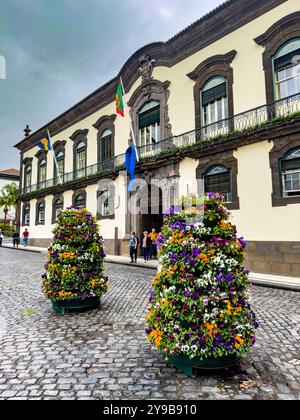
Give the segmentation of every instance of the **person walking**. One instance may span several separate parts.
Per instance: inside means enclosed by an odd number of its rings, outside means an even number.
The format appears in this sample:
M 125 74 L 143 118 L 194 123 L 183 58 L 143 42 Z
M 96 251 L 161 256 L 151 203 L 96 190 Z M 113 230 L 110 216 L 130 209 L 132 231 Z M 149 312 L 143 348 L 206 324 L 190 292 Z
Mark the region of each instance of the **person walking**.
M 156 241 L 158 237 L 158 233 L 157 235 L 155 228 L 153 228 L 151 234 L 150 232 L 149 236 L 151 240 L 150 251 L 150 260 L 151 260 L 153 256 L 155 260 L 157 256 L 157 248 Z
M 4 238 L 4 235 L 2 234 L 2 230 L 0 227 L 0 246 L 2 246 L 2 242 Z
M 152 242 L 149 236 L 147 231 L 145 231 L 143 235 L 142 244 L 142 253 L 144 258 L 144 262 L 147 263 L 149 261 L 150 253 L 150 246 Z
M 138 244 L 139 242 L 137 237 L 135 233 L 136 232 L 132 232 L 132 234 L 130 238 L 130 251 L 131 263 L 136 263 L 137 261 L 138 248 Z
M 23 243 L 26 248 L 28 245 L 29 237 L 29 233 L 27 229 L 27 227 L 23 233 Z
M 13 239 L 13 245 L 14 249 L 16 246 L 18 249 L 19 243 L 20 235 L 18 231 L 16 230 L 15 230 L 12 237 Z

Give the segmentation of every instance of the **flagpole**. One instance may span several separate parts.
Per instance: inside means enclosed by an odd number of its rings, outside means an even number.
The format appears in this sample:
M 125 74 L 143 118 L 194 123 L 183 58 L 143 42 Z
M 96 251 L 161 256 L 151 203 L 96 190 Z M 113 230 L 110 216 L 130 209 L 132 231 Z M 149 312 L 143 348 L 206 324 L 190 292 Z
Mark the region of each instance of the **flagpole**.
M 60 185 L 64 185 L 63 184 L 59 170 L 58 165 L 57 159 L 53 148 L 50 134 L 49 130 L 47 128 L 47 132 L 51 145 L 51 149 L 53 153 L 54 161 L 56 166 L 57 174 L 59 179 Z
M 120 77 L 120 80 L 124 96 L 123 97 L 125 109 L 125 111 L 128 115 L 130 123 L 130 128 L 132 137 L 135 150 L 136 154 L 137 162 L 139 162 L 139 158 L 138 153 L 136 141 L 133 128 L 132 122 L 129 111 L 129 108 L 127 104 L 126 98 L 126 94 L 123 83 L 122 77 Z

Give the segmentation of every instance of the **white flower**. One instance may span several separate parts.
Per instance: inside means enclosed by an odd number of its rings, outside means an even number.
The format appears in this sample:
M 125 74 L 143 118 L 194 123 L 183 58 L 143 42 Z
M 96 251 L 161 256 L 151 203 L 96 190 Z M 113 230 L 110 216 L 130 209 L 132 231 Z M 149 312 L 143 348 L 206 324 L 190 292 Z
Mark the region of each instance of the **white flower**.
M 195 345 L 194 344 L 191 348 L 192 351 L 196 352 L 197 350 L 197 346 Z

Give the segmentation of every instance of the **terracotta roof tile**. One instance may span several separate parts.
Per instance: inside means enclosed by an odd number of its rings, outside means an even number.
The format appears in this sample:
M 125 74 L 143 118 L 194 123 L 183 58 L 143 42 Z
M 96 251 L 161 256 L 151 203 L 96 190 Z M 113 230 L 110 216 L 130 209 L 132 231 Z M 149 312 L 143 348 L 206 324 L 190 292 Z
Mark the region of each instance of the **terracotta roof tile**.
M 0 170 L 0 174 L 3 175 L 9 175 L 16 176 L 20 176 L 20 171 L 15 169 L 8 169 L 6 170 Z

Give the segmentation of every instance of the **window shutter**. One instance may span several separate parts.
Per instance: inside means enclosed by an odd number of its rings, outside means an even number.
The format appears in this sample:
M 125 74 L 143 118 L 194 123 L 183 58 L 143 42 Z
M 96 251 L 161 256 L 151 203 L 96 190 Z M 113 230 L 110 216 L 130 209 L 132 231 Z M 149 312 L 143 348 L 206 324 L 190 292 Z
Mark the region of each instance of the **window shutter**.
M 151 125 L 155 125 L 156 123 L 160 124 L 160 106 L 154 108 L 139 115 L 139 129 L 142 129 Z
M 274 64 L 275 70 L 279 70 L 279 69 L 283 68 L 292 64 L 292 61 L 295 56 L 300 56 L 300 49 L 299 49 L 285 55 L 284 56 L 274 60 Z
M 227 97 L 227 86 L 226 82 L 224 83 L 219 85 L 206 91 L 202 92 L 202 106 L 205 106 L 209 104 L 209 103 L 213 103 L 218 100 L 224 98 L 222 97 Z
M 300 158 L 298 159 L 286 160 L 282 161 L 282 168 L 284 171 L 293 170 L 297 169 L 300 170 Z

